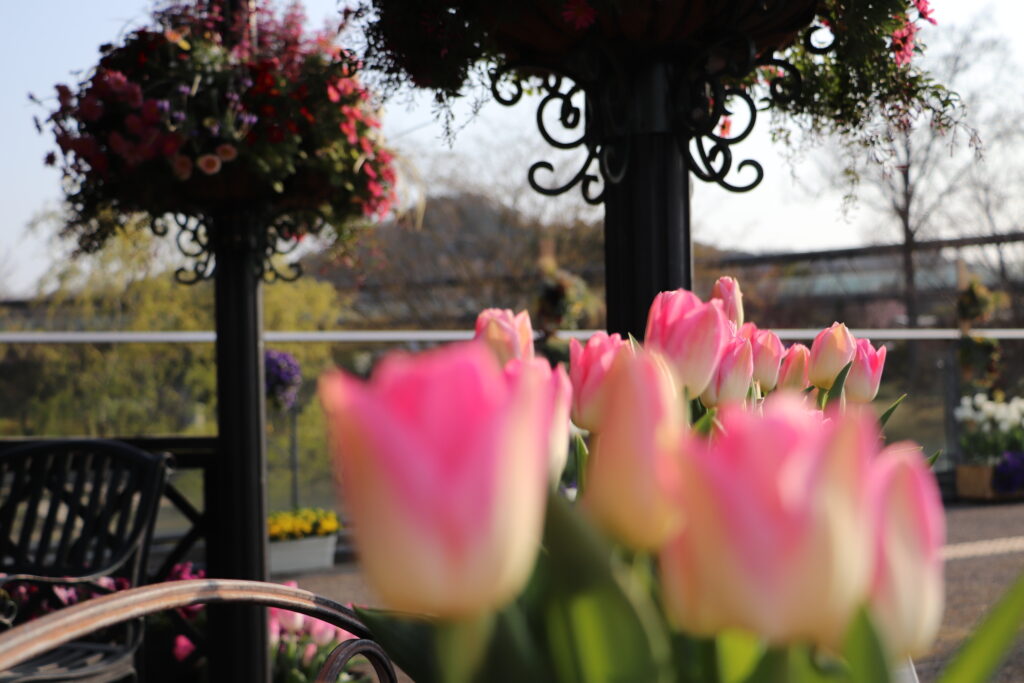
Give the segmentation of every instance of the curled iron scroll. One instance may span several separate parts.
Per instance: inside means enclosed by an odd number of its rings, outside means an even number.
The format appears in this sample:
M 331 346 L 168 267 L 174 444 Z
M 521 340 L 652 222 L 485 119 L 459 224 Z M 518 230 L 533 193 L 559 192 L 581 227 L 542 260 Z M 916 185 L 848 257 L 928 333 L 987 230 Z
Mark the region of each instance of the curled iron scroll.
M 212 277 L 215 271 L 215 260 L 210 238 L 210 232 L 207 224 L 209 220 L 206 216 L 178 213 L 156 217 L 150 223 L 151 231 L 158 236 L 166 236 L 173 226 L 175 230 L 174 240 L 179 252 L 188 259 L 189 263 L 176 269 L 174 277 L 176 281 L 182 284 L 195 284 Z
M 294 253 L 306 234 L 319 235 L 327 223 L 323 215 L 314 210 L 289 210 L 265 220 L 259 220 L 265 227 L 254 243 L 262 253 L 262 258 L 256 263 L 254 275 L 269 283 L 277 281 L 291 282 L 297 280 L 302 274 L 301 266 L 297 261 L 283 262 L 278 257 Z M 175 278 L 179 283 L 192 285 L 211 278 L 215 275 L 216 263 L 214 248 L 211 237 L 213 226 L 208 216 L 176 213 L 160 216 L 150 221 L 151 231 L 158 236 L 166 236 L 173 228 L 175 243 L 179 252 L 187 259 L 188 263 L 176 269 Z
M 335 683 L 345 671 L 350 661 L 357 656 L 362 656 L 370 663 L 373 668 L 379 683 L 397 683 L 397 676 L 391 661 L 382 647 L 372 640 L 364 639 L 356 639 L 343 642 L 331 651 L 324 664 L 321 668 L 316 679 L 316 683 Z
M 621 178 L 618 161 L 609 149 L 604 149 L 594 140 L 587 122 L 587 105 L 581 104 L 580 99 L 588 100 L 589 95 L 584 87 L 566 75 L 545 70 L 537 87 L 542 96 L 537 106 L 535 118 L 540 136 L 554 149 L 564 151 L 585 148 L 586 155 L 577 172 L 568 180 L 562 183 L 547 181 L 543 176 L 557 176 L 554 164 L 546 160 L 535 161 L 529 168 L 526 179 L 533 190 L 548 196 L 562 195 L 578 185 L 585 202 L 594 205 L 603 202 L 603 185 L 610 179 Z M 491 90 L 496 101 L 508 107 L 518 103 L 526 92 L 520 72 L 526 66 L 511 64 L 491 71 Z M 557 122 L 557 130 L 551 127 L 551 121 Z

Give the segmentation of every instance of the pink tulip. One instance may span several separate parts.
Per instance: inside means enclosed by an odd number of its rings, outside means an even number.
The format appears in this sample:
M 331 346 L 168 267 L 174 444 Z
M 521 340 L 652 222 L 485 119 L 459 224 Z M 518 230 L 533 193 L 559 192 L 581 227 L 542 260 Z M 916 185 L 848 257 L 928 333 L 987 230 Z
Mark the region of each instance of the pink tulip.
M 312 642 L 309 642 L 304 649 L 302 657 L 302 662 L 303 666 L 309 666 L 317 654 L 318 648 L 316 644 Z
M 395 354 L 382 361 L 368 384 L 340 371 L 322 377 L 319 392 L 326 413 L 340 490 L 351 519 L 355 544 L 367 579 L 386 607 L 449 618 L 467 618 L 498 607 L 512 599 L 527 581 L 539 546 L 546 499 L 553 392 L 542 373 L 526 369 L 507 378 L 484 344 L 473 342 L 452 345 L 415 356 Z
M 720 277 L 712 286 L 711 299 L 722 301 L 723 310 L 727 318 L 739 329 L 744 323 L 743 295 L 737 280 L 731 277 Z
M 877 547 L 870 605 L 875 624 L 892 657 L 919 656 L 928 652 L 941 624 L 944 596 L 942 547 L 945 539 L 944 515 L 938 487 L 916 444 L 895 444 L 884 451 L 874 465 L 873 486 Z
M 783 393 L 767 397 L 762 416 L 735 405 L 725 407 L 720 414 L 722 429 L 712 440 L 692 438 L 683 450 L 679 509 L 685 520 L 682 530 L 661 550 L 660 561 L 666 608 L 677 625 L 691 633 L 710 636 L 730 627 L 753 631 L 773 644 L 808 642 L 834 648 L 840 644 L 849 622 L 868 594 L 872 546 L 868 511 L 870 459 L 880 447 L 876 423 L 855 411 L 826 418 L 804 407 L 800 395 Z
M 843 323 L 834 322 L 832 326 L 821 331 L 815 338 L 812 344 L 808 365 L 808 379 L 812 385 L 821 389 L 830 389 L 840 371 L 853 360 L 856 350 L 856 340 Z
M 753 379 L 759 383 L 762 392 L 766 393 L 774 389 L 778 383 L 782 361 L 785 353 L 784 347 L 777 334 L 769 330 L 756 330 L 750 339 L 753 353 Z
M 280 642 L 281 630 L 281 625 L 274 612 L 274 608 L 270 608 L 268 618 L 268 632 L 269 642 L 272 648 L 277 646 Z
M 605 377 L 617 353 L 629 344 L 618 334 L 609 335 L 601 330 L 590 337 L 584 347 L 575 339 L 570 339 L 570 376 L 573 387 L 572 421 L 579 427 L 591 431 L 597 431 L 599 425 L 597 421 L 600 410 L 600 403 L 604 394 Z
M 695 398 L 701 394 L 711 380 L 723 353 L 726 342 L 730 335 L 728 322 L 718 301 L 704 303 L 690 291 L 680 290 L 661 292 L 655 298 L 650 309 L 646 327 L 645 342 L 650 349 L 661 352 L 667 357 L 674 372 L 681 392 L 688 398 Z
M 302 614 L 291 610 L 269 607 L 270 619 L 277 622 L 280 626 L 281 630 L 288 633 L 300 633 L 305 629 L 306 623 L 306 617 Z
M 175 659 L 180 662 L 185 660 L 195 651 L 196 646 L 187 636 L 179 634 L 175 638 L 172 650 L 172 653 Z
M 334 642 L 337 634 L 337 628 L 321 620 L 311 618 L 308 627 L 309 634 L 312 640 L 319 646 L 324 646 Z
M 513 359 L 529 359 L 534 357 L 533 334 L 532 325 L 528 312 L 524 310 L 516 314 L 508 309 L 489 308 L 484 310 L 478 315 L 475 326 L 475 338 L 482 339 L 495 354 L 502 365 Z
M 701 396 L 702 402 L 709 407 L 745 401 L 753 378 L 754 366 L 751 342 L 737 334 L 726 343 L 725 350 L 717 369 L 715 375 Z
M 801 391 L 810 386 L 807 373 L 807 369 L 810 355 L 810 351 L 804 344 L 794 343 L 785 352 L 780 370 L 777 386 L 783 389 L 791 389 Z
M 553 369 L 545 358 L 535 358 L 524 362 L 514 360 L 505 365 L 505 371 L 512 381 L 526 368 L 544 378 L 552 395 L 552 412 L 549 416 L 550 452 L 549 464 L 551 480 L 556 483 L 560 480 L 568 459 L 570 428 L 570 410 L 572 403 L 573 388 L 568 375 L 561 363 Z
M 656 354 L 642 350 L 635 354 L 626 352 L 617 355 L 605 379 L 607 390 L 600 417 L 600 429 L 592 441 L 584 494 L 584 504 L 595 520 L 613 536 L 628 546 L 643 550 L 655 549 L 677 530 L 682 519 L 674 500 L 679 484 L 679 450 L 685 426 L 679 396 L 665 361 Z
M 872 347 L 869 339 L 858 339 L 856 343 L 856 351 L 852 366 L 846 380 L 844 388 L 847 400 L 856 403 L 870 403 L 877 395 L 886 356 L 886 347 L 881 344 L 877 350 Z

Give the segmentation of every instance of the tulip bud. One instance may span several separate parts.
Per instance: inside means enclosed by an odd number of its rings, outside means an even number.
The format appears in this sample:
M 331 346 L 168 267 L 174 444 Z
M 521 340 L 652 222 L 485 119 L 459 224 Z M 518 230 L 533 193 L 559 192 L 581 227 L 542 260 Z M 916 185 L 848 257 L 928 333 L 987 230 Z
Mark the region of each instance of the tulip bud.
M 801 391 L 810 386 L 807 374 L 807 370 L 810 353 L 809 349 L 802 344 L 794 343 L 786 350 L 780 370 L 777 386 L 781 389 L 789 389 Z
M 539 547 L 548 486 L 553 390 L 541 373 L 524 364 L 523 371 L 506 376 L 486 347 L 478 343 L 455 344 L 415 356 L 394 354 L 379 364 L 368 384 L 340 370 L 322 377 L 319 392 L 327 417 L 330 439 L 343 501 L 352 520 L 354 542 L 368 582 L 388 608 L 452 619 L 471 618 L 504 605 L 515 596 L 527 581 Z
M 856 341 L 845 325 L 836 321 L 831 327 L 823 330 L 817 335 L 812 344 L 808 365 L 808 378 L 811 384 L 821 389 L 830 389 L 839 373 L 853 358 L 856 351 Z
M 175 638 L 172 650 L 172 654 L 177 661 L 181 662 L 185 660 L 195 651 L 196 647 L 194 643 L 185 635 L 179 634 Z
M 737 280 L 731 277 L 720 277 L 712 287 L 711 299 L 721 300 L 725 316 L 739 329 L 744 323 L 743 295 Z
M 281 625 L 275 616 L 273 612 L 271 612 L 268 617 L 268 633 L 269 643 L 272 648 L 276 648 L 280 641 L 281 629 Z M 275 608 L 271 608 L 272 611 Z
M 854 357 L 853 364 L 845 382 L 845 394 L 848 401 L 856 403 L 869 403 L 876 397 L 879 386 L 886 356 L 886 347 L 881 344 L 877 350 L 872 347 L 869 339 L 859 339 L 856 343 L 856 353 Z
M 724 353 L 713 378 L 701 396 L 702 403 L 710 407 L 732 402 L 741 402 L 746 399 L 752 380 L 754 368 L 751 342 L 737 335 L 727 342 Z
M 690 438 L 682 450 L 679 507 L 685 521 L 680 532 L 661 550 L 660 563 L 665 606 L 672 619 L 686 632 L 711 636 L 729 628 L 749 629 L 775 646 L 806 641 L 834 649 L 840 645 L 851 618 L 868 595 L 872 546 L 868 511 L 870 460 L 879 448 L 878 432 L 873 421 L 857 414 L 835 414 L 829 419 L 804 407 L 800 395 L 781 393 L 766 398 L 762 415 L 731 404 L 718 413 L 722 428 L 713 439 Z
M 603 331 L 596 333 L 588 339 L 584 347 L 575 339 L 570 339 L 570 367 L 569 371 L 573 389 L 572 421 L 579 427 L 591 431 L 596 431 L 598 427 L 599 404 L 604 394 L 604 383 L 605 377 L 617 353 L 628 344 L 617 334 L 609 335 Z
M 525 369 L 537 373 L 547 385 L 551 393 L 552 412 L 549 416 L 550 452 L 549 462 L 551 479 L 555 484 L 559 481 L 567 463 L 568 458 L 570 427 L 570 409 L 572 402 L 573 389 L 568 375 L 561 363 L 553 369 L 545 358 L 535 358 L 526 362 L 510 361 L 505 367 L 505 373 L 512 380 Z
M 325 646 L 335 641 L 336 629 L 333 625 L 318 619 L 310 618 L 307 628 L 310 638 L 319 646 Z
M 877 546 L 870 605 L 875 624 L 892 658 L 915 657 L 928 652 L 941 624 L 944 597 L 942 548 L 945 536 L 944 516 L 938 487 L 916 444 L 895 444 L 884 451 L 875 462 L 873 486 Z
M 778 383 L 781 365 L 785 351 L 782 343 L 777 334 L 769 330 L 757 330 L 751 338 L 751 342 L 753 354 L 753 377 L 760 385 L 762 392 L 766 393 L 774 389 Z
M 592 441 L 584 492 L 584 504 L 600 526 L 627 546 L 642 550 L 655 549 L 677 530 L 682 518 L 673 500 L 679 485 L 678 455 L 684 426 L 679 396 L 664 360 L 649 351 L 642 350 L 637 353 L 618 353 L 605 379 L 607 395 L 602 405 L 599 429 Z
M 302 632 L 306 625 L 306 619 L 305 615 L 291 610 L 272 608 L 272 615 L 276 615 L 274 619 L 280 626 L 281 631 L 294 634 Z
M 502 365 L 513 359 L 529 359 L 534 357 L 533 334 L 529 313 L 525 310 L 515 314 L 509 309 L 488 308 L 481 312 L 477 318 L 475 328 L 475 338 L 483 340 L 495 354 Z
M 719 301 L 715 300 L 705 303 L 689 291 L 683 289 L 659 293 L 652 304 L 646 326 L 645 343 L 648 348 L 662 353 L 669 361 L 680 389 L 687 398 L 695 398 L 703 392 L 712 378 L 720 360 L 727 340 L 730 335 L 729 326 Z

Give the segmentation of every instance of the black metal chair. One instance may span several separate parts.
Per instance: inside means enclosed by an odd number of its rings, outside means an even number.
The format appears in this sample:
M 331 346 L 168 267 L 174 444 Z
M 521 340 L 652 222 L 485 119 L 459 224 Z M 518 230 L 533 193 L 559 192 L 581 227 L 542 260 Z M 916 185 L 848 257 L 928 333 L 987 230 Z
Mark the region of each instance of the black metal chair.
M 13 600 L 6 599 L 7 624 L 20 622 L 55 602 L 59 592 L 74 588 L 85 599 L 127 585 L 136 586 L 144 582 L 148 548 L 161 495 L 167 476 L 167 457 L 142 451 L 121 442 L 98 440 L 32 442 L 0 452 L 0 588 L 10 594 L 16 586 L 31 588 L 31 597 L 12 611 Z M 65 645 L 0 674 L 0 681 L 85 681 L 97 683 L 135 677 L 134 654 L 142 641 L 142 624 L 134 620 L 117 629 Z

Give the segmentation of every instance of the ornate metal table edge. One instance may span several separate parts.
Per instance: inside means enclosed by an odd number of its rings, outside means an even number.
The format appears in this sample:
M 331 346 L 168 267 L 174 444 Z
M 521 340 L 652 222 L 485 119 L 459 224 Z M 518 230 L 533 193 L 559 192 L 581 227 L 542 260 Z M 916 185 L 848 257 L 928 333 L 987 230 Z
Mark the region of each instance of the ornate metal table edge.
M 324 621 L 352 633 L 356 638 L 342 643 L 333 650 L 318 675 L 317 682 L 334 682 L 352 658 L 360 655 L 368 660 L 381 683 L 398 683 L 395 669 L 384 649 L 373 640 L 372 634 L 351 609 L 332 600 L 301 589 L 270 583 L 231 579 L 196 579 L 161 583 L 122 591 L 83 602 L 18 626 L 0 635 L 0 671 L 4 671 L 57 647 L 109 626 L 158 612 L 199 604 L 232 603 L 253 604 L 295 611 Z

